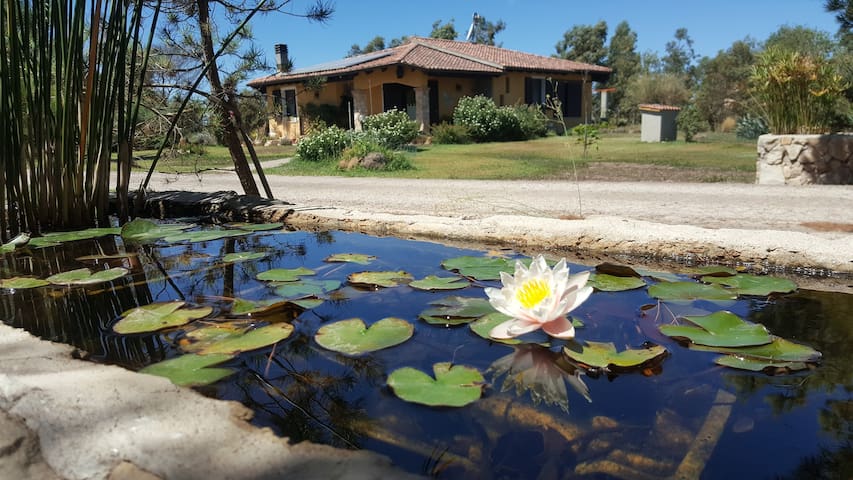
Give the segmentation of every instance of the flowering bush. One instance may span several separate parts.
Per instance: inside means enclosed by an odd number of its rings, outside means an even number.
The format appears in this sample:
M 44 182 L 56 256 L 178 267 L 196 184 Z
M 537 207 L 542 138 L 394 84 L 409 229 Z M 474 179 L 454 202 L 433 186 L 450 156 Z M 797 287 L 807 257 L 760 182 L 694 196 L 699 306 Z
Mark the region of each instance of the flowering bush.
M 497 107 L 492 99 L 479 95 L 474 97 L 464 97 L 460 99 L 454 111 L 453 118 L 454 124 L 466 127 L 471 138 L 478 142 L 517 140 L 524 138 L 520 122 L 512 107 Z
M 510 107 L 519 121 L 519 126 L 524 139 L 532 139 L 546 136 L 548 132 L 548 126 L 549 120 L 539 105 L 518 105 Z
M 332 126 L 313 133 L 302 138 L 297 145 L 296 151 L 301 160 L 318 162 L 320 161 L 337 158 L 343 150 L 352 144 L 352 137 L 348 132 L 336 126 Z
M 397 149 L 411 142 L 417 137 L 419 130 L 417 123 L 411 120 L 406 112 L 393 109 L 386 112 L 365 117 L 362 122 L 363 130 L 369 134 L 380 144 L 392 149 Z

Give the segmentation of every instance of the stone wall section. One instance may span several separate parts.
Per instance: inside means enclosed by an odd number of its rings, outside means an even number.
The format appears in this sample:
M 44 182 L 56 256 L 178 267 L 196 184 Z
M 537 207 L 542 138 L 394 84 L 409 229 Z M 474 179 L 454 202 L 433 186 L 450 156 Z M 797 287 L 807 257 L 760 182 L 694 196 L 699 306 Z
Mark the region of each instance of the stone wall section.
M 818 184 L 837 184 L 846 185 L 853 184 L 853 134 L 807 135 L 775 135 L 767 134 L 759 137 L 757 147 L 756 184 L 778 184 L 795 185 Z

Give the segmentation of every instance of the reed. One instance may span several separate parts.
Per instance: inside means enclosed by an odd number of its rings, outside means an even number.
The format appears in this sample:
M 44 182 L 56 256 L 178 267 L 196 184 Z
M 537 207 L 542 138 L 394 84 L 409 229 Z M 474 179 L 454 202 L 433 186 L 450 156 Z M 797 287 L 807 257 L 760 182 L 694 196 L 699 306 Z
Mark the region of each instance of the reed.
M 109 196 L 114 189 L 119 199 L 119 217 L 126 218 L 132 141 L 141 95 L 143 78 L 160 8 L 159 1 L 146 7 L 141 0 L 48 0 L 44 1 L 0 0 L 0 22 L 4 27 L 0 39 L 0 118 L 5 119 L 0 128 L 0 213 L 0 236 L 4 240 L 23 231 L 31 233 L 108 224 L 110 211 Z M 118 153 L 117 175 L 111 175 L 111 154 L 114 150 Z

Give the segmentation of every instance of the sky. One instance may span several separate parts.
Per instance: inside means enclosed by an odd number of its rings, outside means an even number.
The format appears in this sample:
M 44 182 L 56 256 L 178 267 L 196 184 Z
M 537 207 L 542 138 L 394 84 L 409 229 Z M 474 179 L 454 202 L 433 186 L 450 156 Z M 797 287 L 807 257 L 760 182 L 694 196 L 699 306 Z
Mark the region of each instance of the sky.
M 434 22 L 441 19 L 444 24 L 452 19 L 463 41 L 474 11 L 493 23 L 503 19 L 507 28 L 496 36 L 496 42 L 505 48 L 547 56 L 557 53 L 554 46 L 574 25 L 592 25 L 603 19 L 608 24 L 608 41 L 618 23 L 625 20 L 638 35 L 637 52 L 655 51 L 662 55 L 667 42 L 673 39 L 676 29 L 684 27 L 694 42 L 694 51 L 701 56 L 712 56 L 747 37 L 761 42 L 782 25 L 804 26 L 835 34 L 838 26 L 832 14 L 825 12 L 822 0 L 608 0 L 600 2 L 587 0 L 327 0 L 335 6 L 335 14 L 324 24 L 282 14 L 272 14 L 253 20 L 252 27 L 258 47 L 265 53 L 269 65 L 275 66 L 274 44 L 287 43 L 295 69 L 344 58 L 353 44 L 364 45 L 380 34 L 386 41 L 406 35 L 429 36 Z M 298 12 L 310 4 L 312 0 L 294 0 L 285 8 Z

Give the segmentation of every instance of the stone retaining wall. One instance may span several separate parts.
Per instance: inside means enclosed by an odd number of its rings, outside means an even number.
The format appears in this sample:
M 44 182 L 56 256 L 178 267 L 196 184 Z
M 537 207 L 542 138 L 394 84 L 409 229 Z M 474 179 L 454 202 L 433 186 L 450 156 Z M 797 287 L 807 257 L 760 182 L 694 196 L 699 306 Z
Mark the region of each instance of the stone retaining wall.
M 794 185 L 817 184 L 853 184 L 853 134 L 809 135 L 767 135 L 759 136 L 757 147 L 756 184 L 779 184 Z

